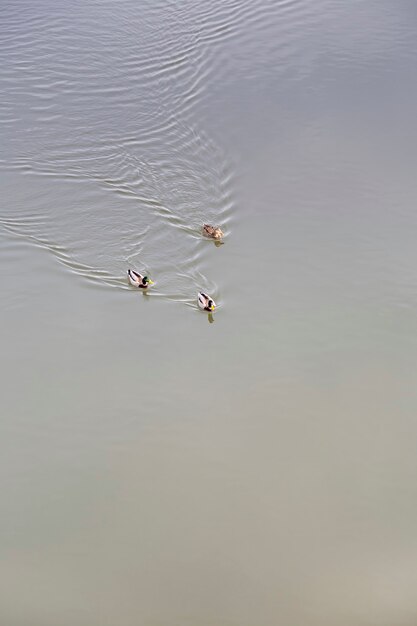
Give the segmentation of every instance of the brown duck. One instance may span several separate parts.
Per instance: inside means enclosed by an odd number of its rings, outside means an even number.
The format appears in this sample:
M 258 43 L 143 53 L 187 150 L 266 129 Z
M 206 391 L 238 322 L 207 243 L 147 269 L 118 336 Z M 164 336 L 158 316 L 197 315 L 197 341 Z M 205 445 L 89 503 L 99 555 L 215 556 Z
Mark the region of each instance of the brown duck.
M 207 224 L 203 224 L 202 231 L 205 236 L 218 240 L 219 240 L 225 235 L 219 227 L 215 227 L 211 225 Z

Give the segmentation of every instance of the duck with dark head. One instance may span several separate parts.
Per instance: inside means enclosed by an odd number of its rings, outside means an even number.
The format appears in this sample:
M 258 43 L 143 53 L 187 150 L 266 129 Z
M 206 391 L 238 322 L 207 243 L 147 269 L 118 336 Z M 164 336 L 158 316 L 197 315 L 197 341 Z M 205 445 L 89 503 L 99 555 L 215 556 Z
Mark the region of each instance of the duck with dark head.
M 146 289 L 150 286 L 155 284 L 148 276 L 144 276 L 130 269 L 129 268 L 127 272 L 129 283 L 133 286 L 142 289 Z

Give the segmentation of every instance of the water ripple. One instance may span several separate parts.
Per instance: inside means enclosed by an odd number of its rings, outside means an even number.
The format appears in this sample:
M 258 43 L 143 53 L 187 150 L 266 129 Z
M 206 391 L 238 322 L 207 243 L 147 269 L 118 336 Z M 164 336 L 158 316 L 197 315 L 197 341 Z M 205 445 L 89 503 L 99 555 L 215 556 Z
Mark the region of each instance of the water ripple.
M 3 4 L 0 31 L 0 82 L 3 91 L 2 122 L 8 148 L 0 160 L 1 169 L 45 179 L 42 201 L 30 198 L 34 209 L 42 210 L 43 220 L 37 224 L 1 222 L 2 227 L 47 248 L 72 271 L 85 278 L 120 288 L 127 263 L 148 267 L 157 275 L 160 294 L 183 301 L 189 298 L 185 283 L 217 293 L 217 286 L 206 277 L 206 245 L 200 234 L 201 224 L 207 221 L 230 226 L 235 212 L 234 164 L 201 124 L 200 109 L 213 82 L 230 71 L 230 61 L 236 54 L 247 57 L 247 75 L 256 70 L 261 77 L 272 70 L 265 62 L 280 45 L 282 66 L 289 62 L 298 22 L 313 23 L 321 19 L 311 0 L 241 1 L 178 4 L 173 2 L 143 3 L 138 7 L 136 2 L 73 2 L 56 5 L 51 13 L 48 1 L 42 0 L 35 6 L 27 0 Z M 56 189 L 60 182 L 77 186 L 77 202 L 63 209 L 57 205 Z M 104 207 L 79 196 L 80 182 L 92 183 L 107 200 Z M 54 182 L 48 199 L 48 180 Z

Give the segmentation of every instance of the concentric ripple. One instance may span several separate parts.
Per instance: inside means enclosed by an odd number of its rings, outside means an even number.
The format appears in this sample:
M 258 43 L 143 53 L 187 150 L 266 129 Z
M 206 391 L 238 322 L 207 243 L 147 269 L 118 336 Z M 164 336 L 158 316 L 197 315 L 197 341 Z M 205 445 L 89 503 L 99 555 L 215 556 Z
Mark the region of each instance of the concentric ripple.
M 265 78 L 271 70 L 263 59 L 276 56 L 276 47 L 283 48 L 282 61 L 288 65 L 297 42 L 297 20 L 314 24 L 320 17 L 309 0 L 256 1 L 195 3 L 78 0 L 62 3 L 20 1 L 2 4 L 0 27 L 0 82 L 2 90 L 1 119 L 4 141 L 0 168 L 18 177 L 32 175 L 40 191 L 13 205 L 13 215 L 6 212 L 0 224 L 7 232 L 20 235 L 48 249 L 56 258 L 79 276 L 109 287 L 124 288 L 126 267 L 146 268 L 158 277 L 159 293 L 184 302 L 199 288 L 216 292 L 217 286 L 207 278 L 205 247 L 200 236 L 201 224 L 206 221 L 229 227 L 235 213 L 234 168 L 231 159 L 201 124 L 201 108 L 213 81 L 230 76 L 230 62 L 237 53 L 248 78 L 256 73 Z M 25 216 L 40 213 L 42 221 L 31 221 Z M 254 41 L 261 54 L 253 57 Z

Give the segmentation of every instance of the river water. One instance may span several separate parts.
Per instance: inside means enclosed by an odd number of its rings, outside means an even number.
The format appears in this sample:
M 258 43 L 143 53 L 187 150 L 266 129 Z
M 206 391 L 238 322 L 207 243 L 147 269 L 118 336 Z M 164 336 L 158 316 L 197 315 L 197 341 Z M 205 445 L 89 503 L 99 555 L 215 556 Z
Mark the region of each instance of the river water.
M 417 624 L 417 385 L 417 214 L 416 209 L 417 5 L 410 0 L 42 0 L 3 0 L 0 9 L 0 251 L 1 396 L 0 401 L 0 622 L 6 626 L 406 626 Z M 156 284 L 146 295 L 127 286 L 126 269 L 148 272 Z M 200 236 L 202 222 L 218 223 L 226 233 L 222 246 Z M 212 320 L 195 305 L 198 290 L 209 292 L 218 304 Z

